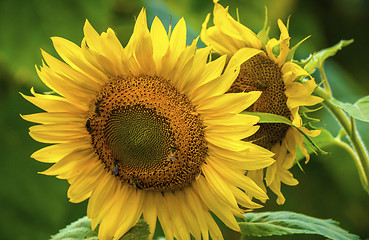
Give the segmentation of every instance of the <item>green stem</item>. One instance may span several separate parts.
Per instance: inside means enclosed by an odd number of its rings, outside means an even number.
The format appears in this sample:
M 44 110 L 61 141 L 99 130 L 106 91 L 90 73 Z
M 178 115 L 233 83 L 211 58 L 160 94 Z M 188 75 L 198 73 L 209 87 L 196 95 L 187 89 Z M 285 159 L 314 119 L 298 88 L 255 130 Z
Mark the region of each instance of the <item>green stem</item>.
M 347 137 L 346 131 L 343 129 L 341 129 L 338 134 L 336 138 L 338 140 L 342 140 L 346 135 Z
M 319 87 L 314 90 L 314 93 L 318 96 L 322 97 L 324 100 L 323 104 L 325 104 L 328 109 L 329 109 L 346 132 L 346 133 L 349 137 L 351 134 L 351 124 L 348 119 L 345 113 L 341 109 L 337 107 L 333 104 L 331 102 L 332 97 L 323 89 L 320 87 Z
M 332 97 L 332 92 L 328 81 L 324 70 L 324 66 L 322 63 L 321 66 L 318 68 L 320 73 L 321 77 L 325 92 L 326 92 L 331 100 Z
M 336 139 L 336 144 L 347 151 L 350 155 L 355 161 L 355 164 L 359 172 L 360 179 L 363 186 L 365 190 L 369 193 L 368 182 L 367 176 L 364 174 L 363 174 L 365 171 L 359 157 L 353 149 L 346 143 L 338 139 Z
M 351 116 L 351 122 L 343 111 L 343 110 L 337 107 L 331 103 L 332 98 L 330 94 L 326 90 L 328 89 L 323 89 L 319 87 L 314 90 L 315 94 L 323 98 L 324 100 L 323 104 L 328 108 L 340 124 L 346 133 L 348 138 L 350 141 L 355 151 L 354 154 L 350 154 L 354 157 L 364 189 L 369 193 L 369 159 L 368 154 L 365 149 L 364 144 L 361 140 L 359 135 L 356 129 L 355 123 L 353 118 Z M 350 146 L 350 153 L 354 152 Z M 348 150 L 347 145 L 344 149 Z

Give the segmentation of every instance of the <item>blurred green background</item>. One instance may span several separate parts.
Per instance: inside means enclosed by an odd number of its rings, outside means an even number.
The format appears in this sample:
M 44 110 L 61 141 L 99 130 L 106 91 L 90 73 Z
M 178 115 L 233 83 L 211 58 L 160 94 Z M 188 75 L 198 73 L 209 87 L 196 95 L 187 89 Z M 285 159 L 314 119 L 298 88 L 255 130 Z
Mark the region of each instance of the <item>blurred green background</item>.
M 41 64 L 40 48 L 56 56 L 49 36 L 61 36 L 79 44 L 83 38 L 82 29 L 85 19 L 89 20 L 99 33 L 110 27 L 114 29 L 123 45 L 127 43 L 134 25 L 134 20 L 142 6 L 147 7 L 149 24 L 157 14 L 167 27 L 171 18 L 174 24 L 181 16 L 185 17 L 189 31 L 189 42 L 198 35 L 203 20 L 208 12 L 212 12 L 213 4 L 211 0 L 149 0 L 141 1 L 119 0 L 54 0 L 0 0 L 0 154 L 0 239 L 46 239 L 71 222 L 85 215 L 87 203 L 73 204 L 69 203 L 66 195 L 68 186 L 66 181 L 37 174 L 49 167 L 30 158 L 30 154 L 45 145 L 33 141 L 28 134 L 28 129 L 32 124 L 22 120 L 18 115 L 39 112 L 39 110 L 20 96 L 19 92 L 28 94 L 33 85 L 37 92 L 48 91 L 37 77 L 34 66 Z M 366 25 L 369 21 L 369 1 L 361 0 L 271 0 L 222 0 L 221 4 L 225 6 L 230 5 L 230 12 L 234 16 L 238 7 L 241 22 L 257 32 L 262 28 L 264 20 L 264 6 L 268 7 L 269 15 L 272 25 L 271 34 L 279 37 L 275 19 L 280 18 L 285 22 L 291 14 L 290 29 L 293 45 L 310 34 L 311 38 L 298 49 L 295 59 L 307 58 L 309 54 L 337 43 L 341 39 L 355 39 L 354 43 L 338 53 L 335 57 L 326 62 L 327 74 L 335 96 L 340 100 L 352 103 L 369 93 L 368 69 L 369 63 L 369 36 Z M 271 198 L 260 211 L 272 211 L 289 210 L 321 218 L 331 218 L 340 222 L 342 227 L 365 238 L 369 238 L 369 195 L 365 193 L 361 186 L 354 163 L 344 151 L 334 146 L 330 146 L 326 150 L 332 154 L 325 156 L 314 156 L 302 173 L 296 166 L 293 173 L 301 183 L 295 187 L 282 186 L 287 200 L 283 206 L 278 206 L 272 193 Z M 335 134 L 340 130 L 337 124 L 323 109 L 319 114 L 328 129 Z M 369 124 L 357 123 L 365 142 L 369 145 Z M 312 236 L 295 236 L 289 239 L 312 239 Z

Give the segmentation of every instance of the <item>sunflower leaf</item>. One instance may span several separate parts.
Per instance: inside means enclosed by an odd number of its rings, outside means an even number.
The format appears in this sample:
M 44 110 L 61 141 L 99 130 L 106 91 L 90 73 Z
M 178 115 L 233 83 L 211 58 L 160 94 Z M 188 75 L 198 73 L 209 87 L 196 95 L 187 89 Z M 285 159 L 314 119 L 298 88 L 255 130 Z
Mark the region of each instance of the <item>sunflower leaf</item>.
M 147 223 L 145 221 L 141 220 L 139 220 L 136 225 L 131 228 L 120 240 L 147 240 L 150 233 L 149 227 Z
M 328 154 L 328 153 L 324 151 L 314 142 L 310 136 L 309 136 L 299 128 L 294 125 L 293 124 L 290 120 L 282 116 L 269 113 L 255 112 L 248 112 L 244 111 L 243 114 L 258 116 L 260 119 L 258 123 L 282 123 L 296 128 L 308 141 L 320 154 Z
M 51 240 L 63 240 L 61 239 L 76 240 L 84 239 L 89 240 L 98 240 L 97 230 L 93 231 L 91 229 L 91 221 L 86 217 L 84 217 L 72 223 L 51 237 Z M 150 233 L 148 224 L 144 220 L 139 220 L 136 225 L 131 228 L 125 235 L 120 238 L 120 240 L 147 240 Z
M 52 236 L 50 240 L 54 240 L 71 239 L 69 240 L 75 239 L 75 240 L 79 239 L 94 240 L 98 240 L 97 234 L 96 232 L 91 230 L 91 223 L 89 219 L 86 218 L 88 217 L 83 217 L 74 222 L 62 229 L 57 234 Z
M 352 117 L 359 120 L 367 122 L 369 122 L 369 95 L 360 99 L 355 103 L 354 104 L 346 103 L 341 102 L 336 99 L 333 99 L 329 101 L 337 107 L 342 109 L 343 110 Z
M 255 236 L 260 237 L 280 235 L 301 234 L 309 234 L 320 235 L 330 239 L 340 240 L 347 239 L 359 239 L 359 237 L 348 232 L 338 226 L 338 223 L 330 219 L 321 219 L 312 217 L 297 213 L 285 211 L 280 211 L 278 212 L 246 213 L 243 222 L 238 222 L 243 235 L 242 239 L 246 239 L 247 236 Z
M 310 74 L 312 74 L 316 68 L 320 68 L 322 66 L 326 59 L 333 56 L 340 50 L 344 47 L 349 45 L 350 44 L 355 40 L 352 39 L 350 40 L 342 40 L 333 46 L 332 47 L 321 50 L 309 57 L 306 61 L 301 61 L 305 64 L 304 69 L 305 70 Z

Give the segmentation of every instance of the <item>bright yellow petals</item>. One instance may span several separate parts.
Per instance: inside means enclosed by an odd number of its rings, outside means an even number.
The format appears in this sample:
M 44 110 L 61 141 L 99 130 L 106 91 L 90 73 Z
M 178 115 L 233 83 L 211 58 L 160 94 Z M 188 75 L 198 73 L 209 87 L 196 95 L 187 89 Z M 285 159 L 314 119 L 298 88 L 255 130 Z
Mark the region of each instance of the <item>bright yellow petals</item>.
M 259 45 L 256 35 L 230 17 L 226 10 L 219 5 L 216 13 L 233 27 L 220 26 L 230 36 L 238 34 L 237 42 L 243 50 L 235 50 L 232 58 L 227 63 L 227 56 L 222 56 L 213 61 L 208 61 L 212 47 L 197 49 L 198 38 L 186 47 L 186 23 L 182 17 L 169 35 L 159 19 L 155 18 L 149 31 L 144 8 L 137 18 L 133 33 L 127 45 L 123 47 L 111 28 L 99 35 L 87 20 L 83 29 L 84 37 L 80 46 L 59 37 L 52 38 L 54 46 L 62 61 L 42 51 L 45 62 L 37 71 L 42 81 L 58 95 L 46 94 L 37 94 L 31 89 L 32 96 L 21 96 L 46 112 L 22 115 L 25 120 L 39 124 L 30 128 L 30 134 L 36 141 L 53 144 L 35 152 L 32 157 L 39 161 L 54 164 L 41 174 L 54 175 L 69 182 L 68 198 L 75 203 L 89 199 L 87 215 L 94 230 L 99 224 L 99 240 L 120 239 L 142 216 L 149 225 L 152 239 L 158 219 L 167 239 L 189 240 L 191 236 L 197 239 L 224 239 L 210 212 L 214 213 L 228 226 L 236 231 L 240 229 L 234 216 L 242 217 L 243 211 L 261 207 L 253 198 L 265 201 L 267 197 L 264 191 L 249 177 L 245 175 L 246 171 L 258 170 L 274 164 L 273 153 L 250 142 L 241 140 L 252 135 L 260 128 L 256 124 L 260 118 L 239 113 L 255 103 L 262 92 L 226 93 L 239 73 L 241 64 L 258 54 L 264 54 L 260 49 L 248 48 Z M 146 172 L 152 173 L 150 179 L 138 178 Z M 282 178 L 289 182 L 288 173 Z M 120 160 L 133 158 L 132 162 Z M 186 166 L 189 173 L 181 170 Z M 167 176 L 177 176 L 169 180 Z M 209 36 L 214 37 L 210 31 Z
M 207 45 L 212 46 L 217 53 L 221 54 L 227 54 L 229 57 L 236 53 L 239 48 L 248 47 L 257 49 L 261 49 L 261 42 L 255 33 L 248 28 L 232 18 L 228 12 L 228 7 L 226 8 L 217 3 L 219 1 L 214 1 L 214 9 L 213 13 L 214 15 L 213 19 L 214 25 L 213 27 L 207 28 L 208 23 L 210 19 L 210 14 L 208 14 L 202 26 L 201 34 L 201 38 L 203 42 Z
M 226 146 L 223 142 L 225 138 L 217 135 L 222 131 L 227 131 L 236 139 L 240 139 L 242 134 L 235 134 L 233 128 L 226 128 L 215 130 L 211 126 L 216 123 L 217 119 L 206 119 L 210 125 L 208 131 L 215 135 L 209 138 L 211 144 L 209 149 L 215 155 L 237 166 L 248 170 L 247 174 L 263 189 L 265 189 L 264 182 L 278 197 L 277 204 L 283 204 L 285 200 L 280 190 L 281 182 L 288 185 L 297 185 L 297 181 L 289 171 L 296 159 L 296 147 L 302 152 L 308 161 L 309 155 L 304 145 L 304 136 L 295 128 L 298 128 L 309 136 L 319 136 L 320 130 L 309 130 L 303 127 L 302 119 L 299 114 L 299 108 L 303 106 L 311 106 L 320 103 L 324 100 L 312 94 L 316 86 L 314 79 L 298 65 L 286 59 L 292 56 L 296 48 L 290 49 L 290 36 L 286 26 L 279 18 L 277 22 L 280 32 L 279 39 L 267 37 L 267 25 L 263 28 L 264 33 L 259 36 L 230 16 L 227 9 L 220 5 L 218 0 L 214 0 L 213 22 L 214 26 L 207 27 L 211 18 L 209 13 L 202 25 L 201 39 L 206 45 L 212 47 L 214 51 L 220 54 L 227 54 L 229 58 L 228 68 L 232 68 L 232 64 L 241 65 L 236 81 L 231 86 L 229 92 L 234 93 L 253 91 L 262 91 L 259 101 L 257 100 L 252 109 L 245 106 L 248 111 L 258 111 L 279 114 L 290 119 L 295 127 L 271 126 L 269 127 L 265 124 L 260 125 L 260 129 L 253 135 L 257 129 L 243 129 L 245 135 L 250 134 L 251 138 L 245 137 L 259 144 L 257 139 L 265 139 L 259 143 L 275 153 L 274 162 L 262 161 L 257 164 L 247 164 L 234 161 L 243 155 L 251 158 L 246 151 L 247 147 L 239 143 Z M 281 107 L 270 106 L 264 102 L 276 102 L 286 105 Z M 234 106 L 234 102 L 229 99 L 226 103 L 229 107 Z M 226 147 L 233 150 L 233 154 L 227 151 L 219 148 Z M 223 87 L 228 86 L 227 83 L 219 83 L 215 86 Z M 228 159 L 227 154 L 233 155 L 233 160 Z M 282 94 L 284 98 L 274 99 Z M 266 168 L 265 175 L 260 168 Z M 195 92 L 200 96 L 204 92 Z M 304 77 L 309 77 L 305 80 L 300 80 Z M 207 84 L 211 87 L 211 81 Z M 275 113 L 278 109 L 281 113 Z M 280 136 L 275 135 L 280 132 Z M 243 57 L 248 55 L 252 57 Z

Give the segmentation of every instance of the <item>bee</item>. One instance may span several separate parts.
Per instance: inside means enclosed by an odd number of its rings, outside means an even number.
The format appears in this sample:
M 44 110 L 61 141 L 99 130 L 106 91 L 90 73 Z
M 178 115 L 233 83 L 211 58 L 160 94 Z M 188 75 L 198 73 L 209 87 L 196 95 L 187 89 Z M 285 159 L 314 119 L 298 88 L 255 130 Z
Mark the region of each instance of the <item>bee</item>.
M 171 147 L 171 150 L 168 157 L 173 164 L 174 161 L 176 156 L 177 148 L 175 147 Z
M 101 101 L 99 100 L 98 99 L 95 103 L 95 110 L 94 110 L 98 117 L 99 115 L 100 117 L 100 105 Z
M 115 176 L 119 176 L 119 171 L 118 164 L 119 160 L 115 159 L 113 165 L 112 172 Z
M 85 122 L 85 126 L 88 132 L 91 134 L 93 130 L 92 130 L 91 126 L 91 122 L 90 119 L 87 119 L 86 124 Z
M 142 185 L 139 184 L 134 177 L 132 177 L 129 179 L 129 183 L 137 188 L 137 189 L 142 190 L 143 189 Z
M 257 87 L 257 88 L 265 90 L 267 87 L 267 85 L 262 81 L 258 80 L 254 82 L 255 87 Z

